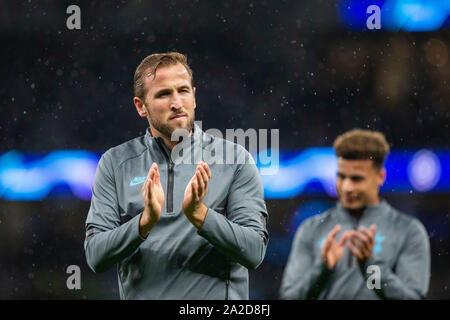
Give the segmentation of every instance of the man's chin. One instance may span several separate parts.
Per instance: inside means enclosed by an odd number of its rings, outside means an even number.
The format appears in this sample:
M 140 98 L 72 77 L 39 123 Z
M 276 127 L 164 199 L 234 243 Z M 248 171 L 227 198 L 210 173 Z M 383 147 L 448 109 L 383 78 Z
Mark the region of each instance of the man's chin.
M 360 203 L 352 202 L 348 202 L 342 201 L 341 203 L 344 208 L 350 210 L 359 210 L 364 208 L 364 205 Z
M 187 122 L 185 123 L 181 123 L 171 126 L 171 131 L 174 132 L 177 130 L 185 130 L 189 132 L 192 129 L 190 128 L 189 127 L 189 126 Z
M 182 135 L 184 135 L 183 131 L 187 131 L 189 134 L 192 129 L 192 127 L 190 127 L 188 122 L 184 123 L 180 123 L 175 125 L 170 126 L 171 136 L 172 136 L 175 132 L 177 136 Z

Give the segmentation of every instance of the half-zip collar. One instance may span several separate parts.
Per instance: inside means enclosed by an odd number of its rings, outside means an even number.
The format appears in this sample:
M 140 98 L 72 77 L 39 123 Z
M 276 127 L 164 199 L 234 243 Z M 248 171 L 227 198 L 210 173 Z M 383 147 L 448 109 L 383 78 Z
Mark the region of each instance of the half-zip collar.
M 379 215 L 384 213 L 389 210 L 389 206 L 384 199 L 380 199 L 379 203 L 375 205 L 369 205 L 365 207 L 360 217 L 358 218 L 354 217 L 347 209 L 343 207 L 341 201 L 337 202 L 336 209 L 336 214 L 340 217 L 338 217 L 340 221 L 347 221 L 354 225 L 358 225 L 362 223 L 368 224 L 375 223 Z
M 194 122 L 193 133 L 191 136 L 183 137 L 181 142 L 178 143 L 182 145 L 188 144 L 192 144 L 194 143 L 202 145 L 203 139 L 203 132 L 201 128 L 195 123 Z M 151 133 L 150 128 L 147 128 L 145 136 L 145 140 L 148 147 L 153 149 L 158 147 L 154 145 L 156 144 L 158 140 L 160 140 L 165 150 L 170 157 L 170 151 L 162 139 L 163 138 L 158 137 L 154 137 Z

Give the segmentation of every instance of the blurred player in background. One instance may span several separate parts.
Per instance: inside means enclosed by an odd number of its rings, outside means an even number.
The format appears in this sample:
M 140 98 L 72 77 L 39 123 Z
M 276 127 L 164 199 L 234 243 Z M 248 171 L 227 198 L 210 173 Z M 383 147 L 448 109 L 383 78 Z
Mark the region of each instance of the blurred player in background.
M 297 230 L 289 258 L 284 273 L 279 295 L 283 299 L 424 299 L 427 293 L 430 275 L 430 248 L 428 235 L 422 223 L 417 219 L 400 212 L 379 197 L 379 189 L 385 181 L 386 173 L 383 165 L 390 148 L 382 133 L 366 130 L 354 129 L 339 136 L 333 144 L 338 163 L 336 187 L 339 200 L 335 207 L 321 214 L 306 220 Z
M 185 56 L 179 53 L 172 52 L 164 54 L 154 54 L 145 58 L 137 68 L 134 79 L 134 104 L 140 116 L 147 119 L 150 125 L 145 135 L 126 142 L 105 152 L 101 158 L 97 169 L 90 208 L 86 222 L 85 248 L 88 265 L 96 272 L 102 272 L 116 266 L 118 274 L 121 299 L 249 299 L 248 269 L 255 269 L 263 260 L 268 240 L 266 225 L 268 216 L 264 200 L 262 181 L 250 154 L 241 146 L 205 133 L 194 121 L 196 104 L 192 73 Z M 203 161 L 191 161 L 191 155 L 203 155 L 214 151 L 231 149 L 236 151 L 229 164 L 228 157 L 210 165 Z M 177 129 L 184 130 L 187 134 L 173 140 L 173 134 Z M 175 147 L 181 147 L 182 158 L 173 158 Z M 249 159 L 241 163 L 236 159 Z

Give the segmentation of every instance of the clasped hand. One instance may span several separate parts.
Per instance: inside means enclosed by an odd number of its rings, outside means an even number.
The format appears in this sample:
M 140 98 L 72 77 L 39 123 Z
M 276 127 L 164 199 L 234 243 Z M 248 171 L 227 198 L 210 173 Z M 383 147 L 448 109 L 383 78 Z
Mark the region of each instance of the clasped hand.
M 347 246 L 352 254 L 356 257 L 358 262 L 362 264 L 371 256 L 373 251 L 376 228 L 375 224 L 372 224 L 369 229 L 362 226 L 359 227 L 359 231 L 355 230 L 350 230 L 344 231 L 339 242 L 336 241 L 336 237 L 340 230 L 341 226 L 338 224 L 329 232 L 325 241 L 321 249 L 321 254 L 322 260 L 331 270 L 342 257 L 345 247 Z
M 190 222 L 198 229 L 202 227 L 208 208 L 204 205 L 203 200 L 207 193 L 208 189 L 208 184 L 211 177 L 211 172 L 209 166 L 202 161 L 197 165 L 195 173 L 186 187 L 182 204 L 182 210 Z M 141 191 L 144 202 L 144 211 L 140 221 L 141 235 L 146 236 L 153 226 L 159 221 L 164 202 L 164 191 L 161 184 L 160 173 L 157 164 L 153 163 L 150 169 Z

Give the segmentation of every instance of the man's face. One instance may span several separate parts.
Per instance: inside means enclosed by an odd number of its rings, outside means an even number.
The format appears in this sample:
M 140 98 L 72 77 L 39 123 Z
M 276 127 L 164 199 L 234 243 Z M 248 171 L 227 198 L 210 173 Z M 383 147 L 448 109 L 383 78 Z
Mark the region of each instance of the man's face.
M 368 205 L 374 205 L 378 203 L 378 194 L 380 186 L 383 184 L 385 177 L 385 169 L 376 169 L 373 164 L 373 160 L 347 160 L 342 158 L 338 158 L 338 169 L 336 187 L 339 198 L 343 207 L 352 210 L 360 209 Z
M 170 66 L 158 68 L 155 76 L 146 74 L 144 84 L 147 88 L 147 92 L 144 103 L 144 107 L 147 113 L 146 116 L 150 124 L 152 135 L 157 136 L 162 135 L 170 140 L 173 131 L 177 129 L 184 129 L 190 132 L 193 126 L 195 118 L 195 88 L 192 87 L 190 75 L 182 64 L 179 64 Z

